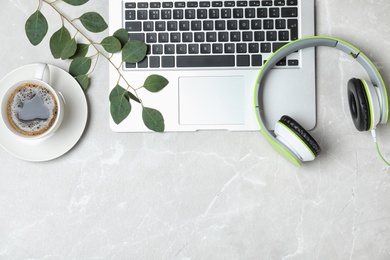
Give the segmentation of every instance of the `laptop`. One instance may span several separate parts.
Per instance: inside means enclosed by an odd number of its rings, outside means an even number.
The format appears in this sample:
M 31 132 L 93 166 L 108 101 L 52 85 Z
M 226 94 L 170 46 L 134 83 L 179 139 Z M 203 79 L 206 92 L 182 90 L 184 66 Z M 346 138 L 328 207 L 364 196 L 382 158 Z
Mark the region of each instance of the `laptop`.
M 314 15 L 315 8 L 313 0 L 207 1 L 159 1 L 109 0 L 109 26 L 111 34 L 121 27 L 127 29 L 130 38 L 144 41 L 148 46 L 148 56 L 138 64 L 123 64 L 119 69 L 134 88 L 142 87 L 144 81 L 150 74 L 158 74 L 168 79 L 169 85 L 159 92 L 153 93 L 141 88 L 138 93 L 144 105 L 161 111 L 165 121 L 165 131 L 190 131 L 209 130 L 254 131 L 259 130 L 254 107 L 254 89 L 257 76 L 261 67 L 272 53 L 288 42 L 301 37 L 314 35 L 315 20 Z M 315 52 L 314 48 L 309 48 L 290 55 L 283 60 L 268 74 L 264 84 L 264 107 L 267 127 L 272 130 L 282 115 L 287 114 L 295 118 L 307 129 L 313 129 L 316 123 Z M 130 115 L 118 125 L 110 117 L 110 128 L 116 132 L 149 132 L 142 120 L 142 107 L 133 101 Z M 110 65 L 110 90 L 115 87 L 118 81 L 118 72 Z M 121 64 L 120 58 L 117 54 L 112 60 L 117 64 Z

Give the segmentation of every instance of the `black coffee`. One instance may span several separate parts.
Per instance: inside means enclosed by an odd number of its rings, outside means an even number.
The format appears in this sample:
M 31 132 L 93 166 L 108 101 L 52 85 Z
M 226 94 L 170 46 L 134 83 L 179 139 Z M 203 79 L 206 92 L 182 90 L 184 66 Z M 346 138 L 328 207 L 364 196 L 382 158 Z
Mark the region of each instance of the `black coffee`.
M 36 136 L 45 133 L 54 123 L 57 117 L 58 111 L 58 104 L 52 92 L 48 89 L 40 85 L 32 83 L 25 83 L 14 90 L 9 97 L 7 103 L 7 118 L 13 128 L 20 133 L 27 136 Z

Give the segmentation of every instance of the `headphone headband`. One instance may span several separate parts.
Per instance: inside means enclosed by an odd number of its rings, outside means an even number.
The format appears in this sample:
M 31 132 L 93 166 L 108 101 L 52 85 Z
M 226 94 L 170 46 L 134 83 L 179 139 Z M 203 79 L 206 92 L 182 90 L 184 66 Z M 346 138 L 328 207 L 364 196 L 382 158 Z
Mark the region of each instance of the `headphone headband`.
M 367 56 L 354 46 L 349 43 L 336 38 L 321 36 L 314 36 L 310 37 L 302 38 L 287 44 L 282 47 L 271 56 L 263 66 L 259 73 L 255 87 L 255 108 L 259 124 L 262 132 L 273 147 L 283 155 L 290 161 L 296 165 L 300 166 L 300 160 L 291 154 L 286 147 L 282 144 L 266 129 L 265 124 L 262 118 L 262 113 L 260 105 L 261 103 L 261 94 L 262 88 L 261 84 L 265 76 L 276 64 L 278 62 L 285 57 L 299 50 L 311 47 L 323 46 L 335 48 L 345 52 L 361 64 L 367 73 L 372 83 L 376 87 L 378 87 L 380 99 L 381 114 L 380 123 L 385 124 L 388 120 L 389 115 L 388 110 L 388 101 L 387 92 L 384 81 L 378 70 L 371 60 Z

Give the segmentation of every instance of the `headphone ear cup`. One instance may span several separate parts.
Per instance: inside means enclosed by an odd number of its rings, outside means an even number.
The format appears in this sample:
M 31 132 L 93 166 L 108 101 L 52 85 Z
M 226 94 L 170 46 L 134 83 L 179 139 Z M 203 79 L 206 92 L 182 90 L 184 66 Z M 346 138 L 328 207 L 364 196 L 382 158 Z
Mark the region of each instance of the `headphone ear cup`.
M 364 86 L 364 82 L 359 79 L 353 78 L 348 81 L 348 98 L 349 106 L 353 122 L 357 130 L 362 131 L 366 131 L 370 129 L 371 118 L 370 111 L 369 103 L 366 91 Z
M 275 127 L 276 138 L 287 147 L 292 151 L 303 161 L 311 161 L 315 159 L 321 152 L 321 148 L 312 136 L 297 122 L 289 116 L 283 116 L 278 122 Z

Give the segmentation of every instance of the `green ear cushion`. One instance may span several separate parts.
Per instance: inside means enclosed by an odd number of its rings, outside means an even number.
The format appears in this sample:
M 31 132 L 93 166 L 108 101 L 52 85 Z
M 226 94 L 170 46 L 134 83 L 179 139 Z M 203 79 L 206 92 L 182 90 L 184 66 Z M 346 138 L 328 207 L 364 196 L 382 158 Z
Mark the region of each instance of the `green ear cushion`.
M 357 130 L 362 131 L 366 131 L 370 129 L 370 124 L 371 120 L 369 104 L 366 92 L 363 84 L 360 79 L 353 78 L 348 81 L 348 98 L 349 106 L 353 122 Z
M 279 121 L 288 127 L 305 143 L 314 154 L 316 157 L 321 153 L 321 149 L 317 142 L 316 141 L 300 124 L 290 117 L 285 115 L 286 116 L 282 116 L 282 117 Z

